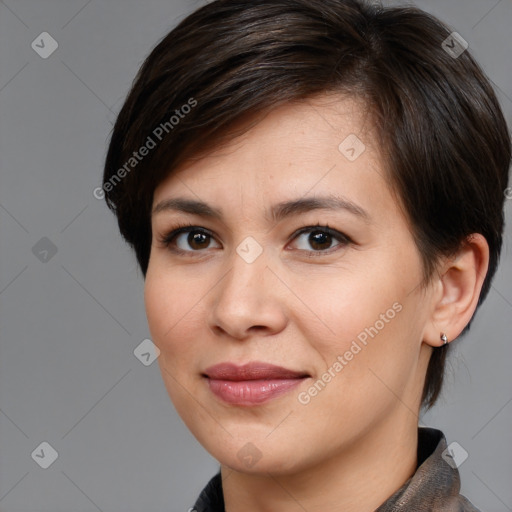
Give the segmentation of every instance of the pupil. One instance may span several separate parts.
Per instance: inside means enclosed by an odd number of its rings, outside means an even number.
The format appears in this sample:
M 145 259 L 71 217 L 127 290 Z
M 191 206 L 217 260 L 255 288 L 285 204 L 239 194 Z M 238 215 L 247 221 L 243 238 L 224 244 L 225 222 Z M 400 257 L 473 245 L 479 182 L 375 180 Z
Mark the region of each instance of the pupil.
M 194 232 L 196 233 L 193 232 L 189 233 L 188 241 L 190 245 L 190 246 L 194 247 L 196 244 L 200 246 L 205 244 L 206 239 L 206 235 L 202 233 Z M 202 241 L 201 239 L 202 236 Z
M 331 246 L 330 245 L 330 235 L 326 233 L 322 232 L 315 232 L 310 234 L 310 242 L 314 248 L 315 244 L 325 245 L 327 242 L 327 247 Z M 322 247 L 320 248 L 324 248 L 326 247 Z

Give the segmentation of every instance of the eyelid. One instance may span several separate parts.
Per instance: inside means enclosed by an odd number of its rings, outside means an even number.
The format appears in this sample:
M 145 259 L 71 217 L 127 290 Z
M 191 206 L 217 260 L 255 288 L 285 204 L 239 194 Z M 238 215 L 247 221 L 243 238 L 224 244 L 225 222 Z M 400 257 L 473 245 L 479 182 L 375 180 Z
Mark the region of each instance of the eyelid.
M 344 233 L 336 229 L 331 227 L 327 224 L 321 224 L 317 223 L 316 225 L 309 225 L 299 229 L 292 234 L 291 237 L 292 240 L 303 233 L 312 232 L 316 230 L 327 233 L 333 237 L 341 240 L 347 243 L 353 243 L 350 237 Z

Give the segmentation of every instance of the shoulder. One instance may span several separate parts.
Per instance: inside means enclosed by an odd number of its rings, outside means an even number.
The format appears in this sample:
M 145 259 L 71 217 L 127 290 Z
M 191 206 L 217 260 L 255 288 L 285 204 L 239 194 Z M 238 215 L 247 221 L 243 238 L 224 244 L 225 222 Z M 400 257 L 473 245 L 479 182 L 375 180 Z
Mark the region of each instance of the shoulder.
M 460 494 L 460 477 L 457 465 L 453 457 L 452 451 L 448 448 L 445 436 L 441 431 L 432 428 L 420 427 L 418 431 L 418 464 L 415 474 L 380 507 L 377 512 L 408 512 L 413 510 L 417 512 L 481 512 L 466 498 Z
M 476 508 L 468 499 L 461 495 L 459 497 L 459 505 L 458 512 L 482 512 L 481 510 Z
M 188 512 L 225 512 L 222 485 L 221 473 L 219 472 L 213 476 L 201 492 L 195 503 L 193 508 Z

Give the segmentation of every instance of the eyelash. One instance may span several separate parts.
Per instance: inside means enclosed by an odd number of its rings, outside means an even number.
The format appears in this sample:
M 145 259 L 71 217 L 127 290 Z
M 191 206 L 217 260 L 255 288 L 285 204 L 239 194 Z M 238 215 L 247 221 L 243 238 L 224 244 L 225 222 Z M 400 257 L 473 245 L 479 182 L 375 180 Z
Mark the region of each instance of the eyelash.
M 332 228 L 327 225 L 323 226 L 316 224 L 317 225 L 303 227 L 295 232 L 292 236 L 292 240 L 304 233 L 316 231 L 327 234 L 339 241 L 339 245 L 332 247 L 327 250 L 314 251 L 310 251 L 299 249 L 299 251 L 307 253 L 307 257 L 315 257 L 322 256 L 335 252 L 337 247 L 343 247 L 353 243 L 350 237 Z M 188 256 L 193 256 L 197 253 L 204 252 L 201 250 L 184 250 L 176 248 L 173 244 L 178 235 L 189 232 L 196 232 L 214 238 L 213 234 L 209 230 L 190 224 L 181 224 L 159 238 L 159 242 L 163 247 L 167 248 L 176 254 L 180 254 Z

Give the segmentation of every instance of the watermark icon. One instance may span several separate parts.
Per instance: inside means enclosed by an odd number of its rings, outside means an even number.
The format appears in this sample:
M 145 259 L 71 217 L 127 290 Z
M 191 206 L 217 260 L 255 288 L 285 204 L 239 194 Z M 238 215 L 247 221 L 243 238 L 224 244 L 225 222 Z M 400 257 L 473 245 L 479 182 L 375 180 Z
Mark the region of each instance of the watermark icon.
M 457 32 L 452 32 L 442 43 L 442 47 L 446 53 L 452 57 L 452 58 L 457 59 L 469 46 L 468 42 Z
M 132 155 L 102 186 L 94 189 L 93 194 L 95 198 L 101 200 L 105 198 L 105 193 L 111 192 L 115 187 L 128 174 L 162 141 L 166 134 L 170 133 L 191 111 L 199 103 L 191 96 L 186 104 L 182 105 L 180 109 L 175 110 L 175 114 L 170 117 L 168 121 L 163 122 L 158 125 L 146 139 L 144 143 L 137 151 L 133 151 Z
M 460 444 L 456 442 L 452 442 L 442 453 L 442 457 L 453 469 L 457 469 L 468 457 L 468 453 Z
M 247 468 L 251 468 L 260 460 L 262 456 L 262 452 L 252 443 L 248 442 L 237 452 L 237 457 Z
M 41 58 L 46 59 L 51 56 L 58 47 L 57 41 L 47 32 L 42 32 L 32 41 L 31 46 L 32 48 Z
M 58 453 L 48 442 L 44 441 L 37 446 L 34 450 L 31 455 L 32 459 L 43 469 L 49 468 L 58 457 Z
M 366 328 L 357 335 L 357 340 L 352 340 L 350 347 L 345 351 L 343 355 L 338 355 L 335 362 L 321 375 L 319 379 L 305 391 L 300 392 L 296 399 L 303 405 L 309 404 L 312 398 L 318 395 L 334 377 L 342 371 L 354 358 L 354 356 L 361 352 L 363 348 L 368 345 L 369 337 L 373 339 L 391 320 L 395 318 L 396 314 L 402 311 L 403 307 L 400 303 L 396 302 L 384 313 L 380 314 L 379 319 L 371 326 Z
M 241 258 L 249 264 L 255 261 L 263 251 L 263 249 L 259 243 L 252 237 L 248 236 L 238 245 L 236 251 Z
M 32 252 L 41 262 L 46 263 L 56 254 L 58 249 L 54 243 L 50 239 L 46 237 L 42 237 L 32 248 Z
M 365 151 L 366 147 L 362 141 L 354 134 L 350 134 L 339 144 L 338 149 L 349 161 L 353 162 Z
M 144 339 L 134 350 L 134 354 L 137 359 L 145 366 L 149 366 L 159 357 L 160 353 L 160 349 L 149 339 Z

